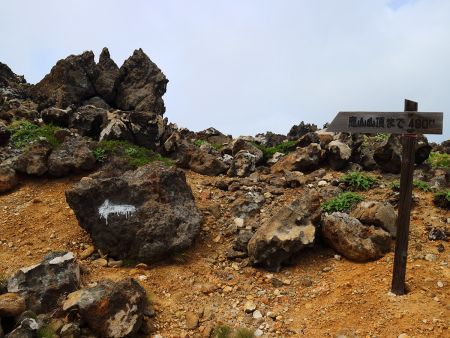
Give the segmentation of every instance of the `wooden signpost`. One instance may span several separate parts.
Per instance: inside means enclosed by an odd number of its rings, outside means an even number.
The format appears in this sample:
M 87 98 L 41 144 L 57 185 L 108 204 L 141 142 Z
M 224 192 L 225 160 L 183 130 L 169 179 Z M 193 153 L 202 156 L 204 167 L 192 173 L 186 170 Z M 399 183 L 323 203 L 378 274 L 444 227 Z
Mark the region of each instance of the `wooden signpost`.
M 400 186 L 399 208 L 398 212 L 396 241 L 393 274 L 391 291 L 397 295 L 401 295 L 405 294 L 405 280 L 407 257 L 413 180 L 415 147 L 417 134 L 442 134 L 443 120 L 443 112 L 418 112 L 418 103 L 410 100 L 405 100 L 404 112 L 339 112 L 326 131 L 337 132 L 360 133 L 380 133 L 401 134 L 403 147 L 402 156 Z

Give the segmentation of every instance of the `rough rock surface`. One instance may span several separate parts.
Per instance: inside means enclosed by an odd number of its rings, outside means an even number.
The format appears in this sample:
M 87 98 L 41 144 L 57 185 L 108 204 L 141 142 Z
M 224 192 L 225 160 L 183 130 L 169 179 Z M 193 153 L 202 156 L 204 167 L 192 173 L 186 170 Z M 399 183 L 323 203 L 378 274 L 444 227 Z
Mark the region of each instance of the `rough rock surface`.
M 51 145 L 45 140 L 40 140 L 34 142 L 18 157 L 14 163 L 14 169 L 19 172 L 25 173 L 29 175 L 35 175 L 40 176 L 44 174 L 48 171 L 47 160 L 50 153 L 52 149 Z
M 315 143 L 310 143 L 307 147 L 303 148 L 299 148 L 295 151 L 291 153 L 280 159 L 277 163 L 273 165 L 271 169 L 273 173 L 283 172 L 284 170 L 293 171 L 309 172 L 314 170 L 318 168 L 320 161 L 322 157 L 322 150 L 320 145 Z
M 314 124 L 306 124 L 302 121 L 300 124 L 292 126 L 292 127 L 287 135 L 287 136 L 289 140 L 296 140 L 308 133 L 317 131 L 317 126 Z
M 102 337 L 115 338 L 135 335 L 141 326 L 143 321 L 144 312 L 147 306 L 147 299 L 145 290 L 133 279 L 129 278 L 115 283 L 108 280 L 102 281 L 95 287 L 79 290 L 69 294 L 63 305 L 63 310 L 73 313 L 78 313 L 81 319 L 86 322 L 90 329 Z
M 197 209 L 190 189 L 186 182 L 184 173 L 178 169 L 165 167 L 162 163 L 156 162 L 141 167 L 134 171 L 128 171 L 119 177 L 105 178 L 84 178 L 72 189 L 66 192 L 66 198 L 68 203 L 73 210 L 80 224 L 91 236 L 96 247 L 114 257 L 125 259 L 132 259 L 144 262 L 152 262 L 166 258 L 169 254 L 183 250 L 190 246 L 200 230 L 201 216 Z
M 374 153 L 373 158 L 378 165 L 382 171 L 396 174 L 400 173 L 401 165 L 401 145 L 399 139 L 394 135 L 390 135 L 390 137 L 378 147 L 375 149 Z
M 18 184 L 18 179 L 15 170 L 10 167 L 6 165 L 0 165 L 0 194 L 6 192 L 7 192 L 15 188 Z
M 95 89 L 92 83 L 96 66 L 93 51 L 87 51 L 79 55 L 71 55 L 65 59 L 59 60 L 55 66 L 51 70 L 33 89 L 33 95 L 37 101 L 47 100 L 46 106 L 54 105 L 59 108 L 65 108 L 72 104 L 81 104 L 81 102 L 96 95 Z
M 116 94 L 116 87 L 120 72 L 119 73 L 119 68 L 115 62 L 110 58 L 109 50 L 105 47 L 102 51 L 99 58 L 99 62 L 96 66 L 95 72 L 94 87 L 98 95 L 104 99 L 109 105 L 114 105 Z
M 101 131 L 106 124 L 108 115 L 108 111 L 104 109 L 90 105 L 86 105 L 79 108 L 71 115 L 68 123 L 70 128 L 77 129 L 78 133 L 83 136 L 87 136 L 92 138 L 98 140 Z
M 230 176 L 244 177 L 248 176 L 255 171 L 256 167 L 256 160 L 257 162 L 256 156 L 252 154 L 246 150 L 240 150 L 234 157 L 230 168 L 227 173 Z
M 60 253 L 51 253 L 46 256 L 42 262 L 36 265 L 21 269 L 13 276 L 8 281 L 7 288 L 9 292 L 17 293 L 24 297 L 27 305 L 27 309 L 37 313 L 46 313 L 56 308 L 63 299 L 65 295 L 78 289 L 80 282 L 80 273 L 78 264 L 75 259 L 74 255 L 70 252 L 64 252 Z
M 366 225 L 372 225 L 380 227 L 387 231 L 395 238 L 396 235 L 397 226 L 396 228 L 397 214 L 394 208 L 390 203 L 386 202 L 385 203 L 374 201 L 362 201 L 353 209 L 350 215 L 356 218 L 361 222 Z
M 165 92 L 168 81 L 162 72 L 141 49 L 136 49 L 132 56 L 127 59 L 120 69 L 120 73 L 117 87 L 116 106 L 123 110 L 147 111 L 155 113 L 159 115 L 163 115 L 165 111 L 164 102 L 162 98 Z
M 216 156 L 207 153 L 200 150 L 194 150 L 190 155 L 189 168 L 195 172 L 205 175 L 214 176 L 221 174 L 227 171 L 229 167 L 228 165 L 224 163 L 224 162 L 220 156 Z
M 259 228 L 251 239 L 248 244 L 248 254 L 253 264 L 266 266 L 269 270 L 279 271 L 282 263 L 289 259 L 291 256 L 304 248 L 312 245 L 315 239 L 316 231 L 316 226 L 320 218 L 320 198 L 316 191 L 308 191 L 303 197 L 296 200 L 289 205 L 282 208 L 266 223 Z
M 20 325 L 11 332 L 4 337 L 7 338 L 33 338 L 37 337 L 37 332 L 39 328 L 40 328 L 38 323 L 35 319 L 31 318 L 26 318 L 21 321 Z
M 56 149 L 52 151 L 48 159 L 48 170 L 49 174 L 58 177 L 66 176 L 72 173 L 79 173 L 85 171 L 92 170 L 96 164 L 96 159 L 93 153 L 94 142 L 87 138 L 77 137 L 69 138 Z
M 326 154 L 328 162 L 331 168 L 336 169 L 334 170 L 339 170 L 345 167 L 345 166 L 351 158 L 352 152 L 351 148 L 346 144 L 340 141 L 335 140 L 330 142 L 327 146 L 327 152 Z
M 18 84 L 21 84 L 26 82 L 23 76 L 16 75 L 6 64 L 0 62 L 0 87 L 13 87 Z
M 16 293 L 7 293 L 0 295 L 0 317 L 15 317 L 19 315 L 24 311 L 26 307 L 25 300 L 22 296 Z
M 7 129 L 6 125 L 2 122 L 0 120 L 0 146 L 2 146 L 6 144 L 9 141 L 10 137 L 10 133 Z
M 72 109 L 70 107 L 66 109 L 63 109 L 54 107 L 50 107 L 45 109 L 41 111 L 41 117 L 45 124 L 52 124 L 58 126 L 66 128 L 69 127 L 69 120 L 72 113 Z
M 379 259 L 390 250 L 391 241 L 391 237 L 389 233 L 380 228 L 364 225 L 357 219 L 344 213 L 335 212 L 331 214 L 326 214 L 323 218 L 321 230 L 322 236 L 327 243 L 331 247 L 339 253 L 349 259 L 362 262 Z

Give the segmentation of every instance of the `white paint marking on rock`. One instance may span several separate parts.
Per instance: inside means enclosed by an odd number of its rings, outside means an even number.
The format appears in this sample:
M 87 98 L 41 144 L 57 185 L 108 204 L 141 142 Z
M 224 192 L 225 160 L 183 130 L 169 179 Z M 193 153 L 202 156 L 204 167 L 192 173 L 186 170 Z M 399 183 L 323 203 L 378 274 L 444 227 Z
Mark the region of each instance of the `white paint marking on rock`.
M 62 263 L 65 261 L 74 259 L 74 254 L 71 252 L 69 252 L 65 254 L 66 255 L 56 257 L 49 261 L 49 264 L 53 265 Z
M 136 211 L 136 207 L 132 205 L 124 204 L 115 204 L 111 203 L 107 198 L 99 208 L 98 210 L 100 217 L 100 218 L 104 218 L 106 222 L 106 226 L 108 223 L 108 217 L 110 214 L 121 215 L 125 215 L 125 218 L 127 218 L 131 215 Z

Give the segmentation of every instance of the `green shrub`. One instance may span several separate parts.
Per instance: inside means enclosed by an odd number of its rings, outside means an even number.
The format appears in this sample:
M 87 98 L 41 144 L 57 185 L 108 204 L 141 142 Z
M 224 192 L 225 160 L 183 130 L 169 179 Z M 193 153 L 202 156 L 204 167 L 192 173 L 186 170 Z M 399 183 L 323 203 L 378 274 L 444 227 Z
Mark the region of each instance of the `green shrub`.
M 348 187 L 352 190 L 368 190 L 372 187 L 374 186 L 377 181 L 375 178 L 369 175 L 363 173 L 357 172 L 350 172 L 343 176 L 342 181 L 346 183 Z
M 221 325 L 216 326 L 213 332 L 213 337 L 216 338 L 229 338 L 231 334 L 232 331 L 230 327 L 226 325 L 221 324 Z
M 390 185 L 391 189 L 395 191 L 399 191 L 400 189 L 400 181 L 394 181 L 390 183 Z
M 390 135 L 391 134 L 385 133 L 379 133 L 375 135 L 374 138 L 376 142 L 383 142 L 387 140 L 388 140 L 388 139 Z
M 414 187 L 419 189 L 425 192 L 427 192 L 431 191 L 431 188 L 429 184 L 421 180 L 413 180 L 413 185 Z
M 297 142 L 295 141 L 286 141 L 281 143 L 274 147 L 267 147 L 263 145 L 255 143 L 252 143 L 263 152 L 263 161 L 266 162 L 276 153 L 279 152 L 285 154 L 286 154 L 295 150 Z
M 194 141 L 194 146 L 195 144 L 198 148 L 199 147 L 204 144 L 208 142 L 207 141 L 199 139 L 198 139 Z
M 223 145 L 220 144 L 210 143 L 204 140 L 198 139 L 194 141 L 194 146 L 195 144 L 198 148 L 199 147 L 204 144 L 208 144 L 213 148 L 216 150 L 220 151 L 223 146 Z
M 345 212 L 358 203 L 364 199 L 358 194 L 353 192 L 343 192 L 336 197 L 325 202 L 321 205 L 321 209 L 325 212 L 331 213 L 334 212 Z
M 168 166 L 171 166 L 173 164 L 171 160 L 164 157 L 159 154 L 154 152 L 150 149 L 138 146 L 131 143 L 127 141 L 111 140 L 105 140 L 99 142 L 94 150 L 94 155 L 99 162 L 104 162 L 108 155 L 115 155 L 125 157 L 131 166 L 132 165 L 138 167 L 154 161 L 160 161 L 164 163 Z
M 49 325 L 43 325 L 37 332 L 37 337 L 40 338 L 56 338 L 57 336 L 55 333 L 54 329 Z
M 435 152 L 431 152 L 427 161 L 433 168 L 450 168 L 450 154 Z
M 45 125 L 39 126 L 25 120 L 16 120 L 11 123 L 8 127 L 8 129 L 11 134 L 11 140 L 14 145 L 18 148 L 23 148 L 28 145 L 32 142 L 39 139 L 43 138 L 47 140 L 54 148 L 58 146 L 59 142 L 55 136 L 55 132 L 61 128 L 59 128 L 52 125 Z
M 253 338 L 254 336 L 254 331 L 246 328 L 241 328 L 237 329 L 234 335 L 234 338 Z

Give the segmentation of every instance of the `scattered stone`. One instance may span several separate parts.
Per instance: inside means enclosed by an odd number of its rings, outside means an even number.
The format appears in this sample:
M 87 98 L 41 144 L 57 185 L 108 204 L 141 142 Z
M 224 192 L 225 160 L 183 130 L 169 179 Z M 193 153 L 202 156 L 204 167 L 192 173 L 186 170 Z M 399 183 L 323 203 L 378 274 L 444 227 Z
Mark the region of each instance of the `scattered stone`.
M 247 313 L 253 313 L 256 309 L 256 304 L 252 301 L 247 301 L 244 306 L 244 311 Z
M 318 168 L 323 155 L 322 150 L 320 144 L 312 143 L 304 148 L 299 148 L 295 151 L 290 153 L 284 157 L 280 159 L 277 163 L 273 165 L 271 169 L 273 173 L 280 173 L 286 171 L 284 170 L 292 171 L 311 172 Z
M 259 319 L 263 317 L 262 313 L 258 310 L 255 310 L 252 315 L 254 319 Z
M 183 250 L 189 247 L 200 231 L 201 221 L 201 215 L 196 206 L 191 190 L 187 184 L 184 172 L 175 168 L 168 168 L 158 161 L 141 167 L 134 171 L 129 171 L 118 177 L 108 178 L 84 178 L 72 189 L 66 192 L 66 196 L 69 206 L 73 209 L 80 224 L 91 236 L 95 247 L 115 258 L 132 260 L 148 263 L 167 258 L 169 254 Z
M 437 283 L 437 287 L 442 288 L 443 288 L 444 284 L 442 281 L 438 281 Z
M 16 293 L 6 293 L 0 295 L 0 317 L 16 317 L 22 313 L 26 309 L 25 299 L 20 295 Z
M 349 161 L 352 154 L 351 148 L 346 144 L 340 141 L 335 140 L 328 143 L 326 148 L 327 150 L 326 156 L 329 164 L 332 169 L 339 170 L 345 167 Z
M 433 228 L 429 231 L 428 238 L 429 240 L 434 241 L 440 240 L 447 241 L 448 239 L 446 234 L 444 230 L 437 228 Z
M 425 255 L 424 259 L 427 261 L 432 262 L 436 262 L 437 260 L 437 256 L 434 254 L 429 253 Z
M 327 244 L 331 246 L 336 251 L 349 259 L 363 262 L 377 259 L 383 257 L 384 254 L 390 250 L 391 242 L 391 238 L 390 234 L 380 228 L 372 226 L 364 226 L 359 220 L 344 213 L 334 212 L 335 213 L 325 215 L 323 219 L 321 231 L 323 237 Z
M 35 319 L 31 318 L 24 318 L 20 323 L 20 325 L 7 335 L 6 334 L 6 338 L 32 338 L 36 337 L 37 331 L 40 327 L 38 323 Z
M 233 161 L 230 168 L 227 173 L 229 177 L 230 176 L 244 177 L 248 176 L 255 171 L 256 167 L 256 156 L 252 154 L 246 150 L 241 150 L 234 156 Z
M 393 134 L 389 136 L 388 140 L 384 141 L 380 146 L 375 149 L 374 153 L 373 158 L 380 168 L 385 172 L 396 174 L 400 173 L 401 165 L 401 144 L 399 138 Z
M 186 324 L 186 328 L 189 330 L 193 330 L 197 328 L 199 323 L 199 319 L 197 315 L 195 313 L 188 311 L 185 316 Z
M 61 338 L 76 338 L 80 337 L 81 331 L 79 326 L 77 323 L 71 322 L 73 323 L 68 323 L 64 325 L 61 329 L 59 335 L 60 333 Z
M 17 187 L 19 183 L 15 170 L 10 167 L 6 165 L 0 165 L 0 194 L 10 191 Z
M 95 250 L 94 246 L 90 245 L 80 253 L 79 258 L 80 260 L 84 260 L 91 256 L 95 251 Z
M 30 175 L 42 176 L 44 174 L 48 171 L 47 160 L 50 153 L 53 147 L 45 140 L 38 140 L 29 145 L 24 152 L 20 155 L 18 157 L 14 163 L 14 168 L 16 171 Z
M 21 269 L 13 276 L 8 281 L 7 288 L 9 292 L 17 293 L 24 297 L 28 309 L 37 313 L 46 313 L 56 308 L 59 304 L 64 294 L 71 292 L 79 288 L 80 282 L 80 275 L 79 266 L 72 252 L 54 252 L 45 256 L 43 261 L 36 265 Z
M 147 305 L 147 298 L 145 290 L 133 279 L 129 278 L 118 282 L 114 282 L 107 280 L 99 282 L 98 285 L 91 288 L 82 289 L 69 294 L 62 307 L 63 311 L 78 313 L 82 320 L 86 322 L 90 329 L 102 337 L 118 337 L 133 336 L 140 328 L 142 324 L 145 310 Z

